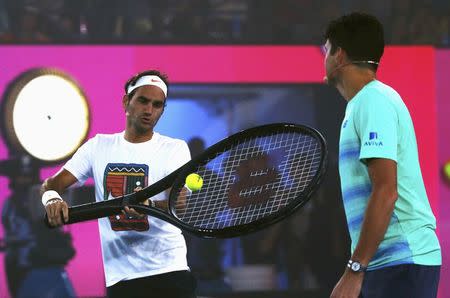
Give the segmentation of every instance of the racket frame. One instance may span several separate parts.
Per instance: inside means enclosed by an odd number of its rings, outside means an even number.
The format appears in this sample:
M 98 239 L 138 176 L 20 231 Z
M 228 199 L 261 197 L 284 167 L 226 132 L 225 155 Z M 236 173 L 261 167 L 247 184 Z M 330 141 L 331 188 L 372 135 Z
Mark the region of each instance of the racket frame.
M 328 152 L 326 142 L 322 134 L 313 128 L 303 125 L 288 123 L 274 123 L 255 127 L 241 131 L 220 141 L 208 148 L 201 154 L 188 162 L 167 176 L 137 192 L 124 195 L 113 199 L 69 207 L 69 224 L 114 215 L 120 214 L 125 206 L 133 208 L 137 211 L 161 219 L 197 236 L 205 238 L 229 238 L 247 234 L 279 222 L 299 209 L 308 201 L 322 180 L 326 170 Z M 313 136 L 320 144 L 322 155 L 316 174 L 301 195 L 279 210 L 268 216 L 246 224 L 218 229 L 207 229 L 194 227 L 181 221 L 176 214 L 175 205 L 179 191 L 185 185 L 185 177 L 196 170 L 199 164 L 203 164 L 205 160 L 214 158 L 224 151 L 261 131 L 265 132 L 258 137 L 270 136 L 270 132 L 274 132 L 285 129 Z M 138 204 L 172 187 L 169 195 L 167 212 L 159 208 Z
M 168 213 L 176 219 L 179 227 L 197 236 L 205 238 L 231 238 L 250 233 L 254 231 L 259 230 L 274 224 L 289 216 L 302 207 L 311 197 L 320 184 L 323 178 L 327 168 L 327 163 L 328 153 L 326 141 L 322 134 L 314 128 L 304 125 L 288 123 L 273 123 L 255 127 L 241 131 L 213 145 L 204 151 L 201 155 L 189 162 L 179 169 L 179 172 L 173 184 L 173 187 L 169 197 L 169 208 Z M 262 130 L 265 132 L 274 131 L 287 128 L 294 132 L 299 132 L 312 136 L 319 141 L 321 150 L 323 152 L 319 166 L 315 176 L 300 196 L 291 201 L 289 204 L 270 215 L 246 224 L 218 229 L 205 229 L 195 228 L 183 222 L 177 217 L 175 209 L 176 196 L 178 192 L 174 191 L 184 185 L 184 180 L 186 176 L 195 171 L 198 164 L 205 160 L 205 156 L 212 156 L 217 152 L 222 152 L 245 139 L 254 136 L 254 134 Z M 141 210 L 146 213 L 147 208 Z

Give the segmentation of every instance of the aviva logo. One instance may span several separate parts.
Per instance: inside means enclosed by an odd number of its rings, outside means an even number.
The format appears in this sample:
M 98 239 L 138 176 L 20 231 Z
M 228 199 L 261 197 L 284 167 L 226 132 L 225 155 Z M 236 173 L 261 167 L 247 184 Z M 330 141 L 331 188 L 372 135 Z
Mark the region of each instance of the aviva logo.
M 364 146 L 383 146 L 383 145 L 382 141 L 378 140 L 378 133 L 376 132 L 370 132 L 369 135 L 369 141 L 366 141 L 364 144 Z

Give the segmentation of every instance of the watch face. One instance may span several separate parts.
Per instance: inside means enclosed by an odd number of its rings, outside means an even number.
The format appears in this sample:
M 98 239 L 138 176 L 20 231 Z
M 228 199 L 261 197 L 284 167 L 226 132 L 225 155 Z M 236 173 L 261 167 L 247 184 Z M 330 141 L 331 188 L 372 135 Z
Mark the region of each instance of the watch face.
M 354 271 L 359 271 L 361 267 L 360 263 L 356 262 L 353 262 L 351 265 L 351 269 Z

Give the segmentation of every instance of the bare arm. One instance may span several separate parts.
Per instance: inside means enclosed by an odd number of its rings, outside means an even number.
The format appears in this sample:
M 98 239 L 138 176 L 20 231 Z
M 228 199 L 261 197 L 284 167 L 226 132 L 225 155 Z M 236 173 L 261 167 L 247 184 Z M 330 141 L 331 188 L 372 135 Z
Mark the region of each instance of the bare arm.
M 62 168 L 60 171 L 59 171 L 53 176 L 45 180 L 41 187 L 41 196 L 45 191 L 50 190 L 54 190 L 60 193 L 64 192 L 66 189 L 78 181 L 70 172 Z
M 60 194 L 64 192 L 67 188 L 77 182 L 77 180 L 68 170 L 62 169 L 53 176 L 45 180 L 41 187 L 41 196 L 45 192 L 49 190 L 54 190 Z M 46 204 L 45 208 L 50 225 L 55 227 L 59 226 L 68 221 L 68 205 L 64 200 L 62 201 L 55 197 Z
M 398 195 L 397 190 L 397 165 L 395 161 L 387 159 L 372 159 L 368 161 L 368 168 L 372 186 L 372 191 L 365 213 L 359 240 L 354 252 L 352 256 L 352 260 L 358 260 L 362 265 L 367 265 L 377 250 L 380 243 L 383 239 L 390 221 Z
M 398 195 L 397 192 L 397 165 L 395 161 L 387 159 L 370 159 L 368 162 L 368 168 L 372 186 L 372 191 L 365 213 L 358 243 L 351 258 L 353 260 L 359 261 L 362 265 L 367 266 L 370 261 L 377 250 L 380 243 L 383 239 L 390 221 Z M 334 289 L 331 295 L 332 298 L 349 297 L 359 297 L 363 280 L 364 273 L 352 273 L 347 267 L 345 272 Z

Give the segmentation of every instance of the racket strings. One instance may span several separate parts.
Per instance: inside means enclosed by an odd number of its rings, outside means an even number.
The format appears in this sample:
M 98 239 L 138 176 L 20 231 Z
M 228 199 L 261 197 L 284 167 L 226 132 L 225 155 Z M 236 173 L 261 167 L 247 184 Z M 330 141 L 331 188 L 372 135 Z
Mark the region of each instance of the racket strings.
M 249 209 L 244 211 L 245 217 L 240 217 L 238 220 L 241 222 L 247 218 L 248 218 L 248 214 L 250 214 L 254 213 L 254 210 L 259 209 L 266 207 L 267 206 L 261 205 L 258 209 L 257 207 L 259 206 L 255 205 L 255 207 L 253 211 L 250 207 Z M 211 206 L 208 206 L 208 204 L 206 204 L 202 206 L 199 207 L 202 209 L 211 209 Z M 213 206 L 217 208 L 214 209 L 223 209 L 223 206 L 217 205 Z M 195 220 L 201 217 L 197 215 L 190 218 Z M 209 205 L 213 204 L 216 203 L 214 200 L 210 200 L 209 203 L 210 203 Z M 214 195 L 214 193 L 211 194 Z M 274 202 L 276 201 L 271 201 Z
M 193 192 L 187 199 L 187 205 L 181 204 L 175 204 L 176 215 L 184 222 L 197 228 L 216 229 L 246 224 L 271 215 L 279 211 L 301 196 L 320 168 L 322 154 L 320 142 L 312 136 L 295 133 L 287 133 L 281 132 L 273 135 L 247 139 L 206 161 L 196 171 L 204 180 L 203 186 L 199 191 Z
M 247 218 L 248 219 L 252 220 L 253 219 L 252 215 L 256 216 L 259 214 L 261 214 L 258 209 L 265 209 L 267 214 L 268 211 L 270 213 L 277 210 L 280 206 L 280 200 L 270 200 L 271 204 L 265 204 L 257 205 L 259 204 L 254 204 L 252 209 L 251 207 L 243 210 L 241 212 L 243 216 L 239 217 L 236 217 L 238 223 L 243 223 L 247 222 Z M 245 190 L 240 193 L 245 197 L 245 195 L 249 192 Z M 297 177 L 291 177 L 294 179 Z M 280 184 L 279 187 L 281 186 Z M 260 189 L 262 188 L 261 186 Z M 283 199 L 282 197 L 281 200 Z M 272 209 L 267 209 L 270 208 Z

